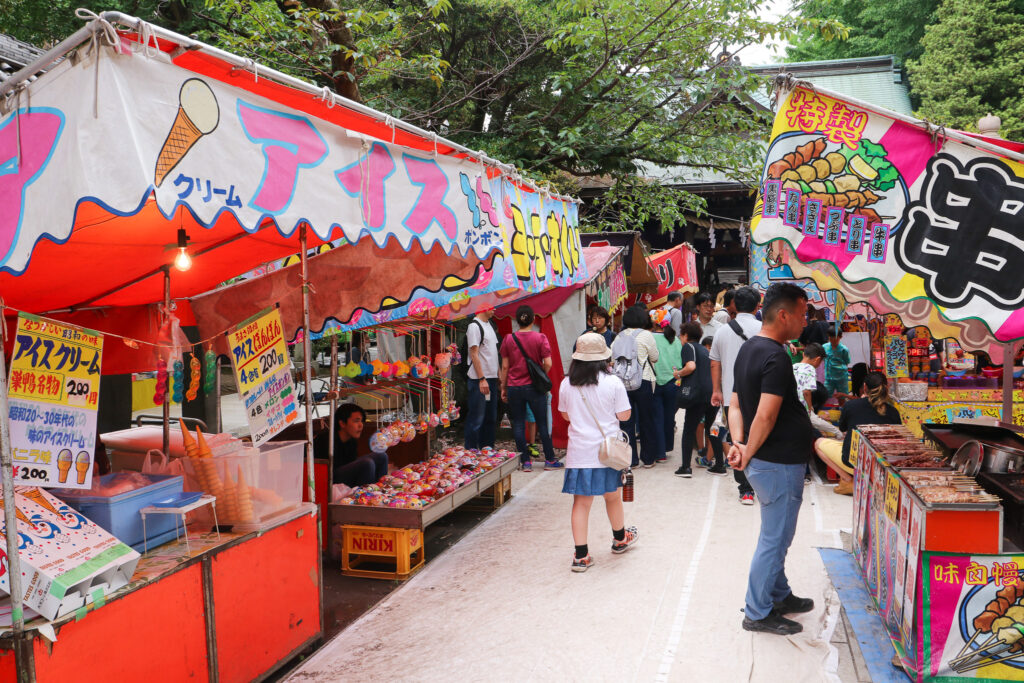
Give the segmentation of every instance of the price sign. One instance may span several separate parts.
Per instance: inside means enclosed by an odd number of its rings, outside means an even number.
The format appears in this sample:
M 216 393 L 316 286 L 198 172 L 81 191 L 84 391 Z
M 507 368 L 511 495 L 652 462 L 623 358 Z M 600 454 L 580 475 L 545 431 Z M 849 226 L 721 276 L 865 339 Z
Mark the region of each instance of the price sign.
M 851 461 L 851 465 L 856 468 L 859 461 L 859 452 L 861 437 L 859 430 L 854 429 L 851 434 L 849 453 Z
M 91 488 L 96 436 L 96 419 L 99 396 L 103 337 L 98 333 L 30 315 L 20 314 L 13 346 L 10 372 L 8 380 L 9 418 L 15 483 L 19 484 L 72 488 Z
M 885 497 L 885 511 L 887 515 L 893 522 L 897 522 L 900 502 L 900 484 L 897 475 L 893 472 L 888 472 L 887 477 Z
M 297 405 L 279 311 L 274 309 L 242 325 L 228 335 L 231 351 L 231 358 L 241 396 L 244 403 L 254 445 L 261 445 L 298 418 Z

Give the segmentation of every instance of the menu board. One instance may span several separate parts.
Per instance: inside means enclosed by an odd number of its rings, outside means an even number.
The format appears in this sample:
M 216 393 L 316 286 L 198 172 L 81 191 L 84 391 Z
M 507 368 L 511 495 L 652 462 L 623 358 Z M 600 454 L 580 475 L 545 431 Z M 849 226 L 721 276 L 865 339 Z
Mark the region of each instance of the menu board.
M 100 384 L 103 336 L 97 332 L 22 313 L 18 317 L 8 381 L 9 419 L 15 484 L 70 488 L 91 488 Z
M 269 440 L 298 418 L 297 404 L 287 349 L 279 311 L 275 308 L 243 324 L 236 330 L 228 333 L 232 365 L 234 369 L 239 392 L 244 404 L 253 442 L 256 447 Z

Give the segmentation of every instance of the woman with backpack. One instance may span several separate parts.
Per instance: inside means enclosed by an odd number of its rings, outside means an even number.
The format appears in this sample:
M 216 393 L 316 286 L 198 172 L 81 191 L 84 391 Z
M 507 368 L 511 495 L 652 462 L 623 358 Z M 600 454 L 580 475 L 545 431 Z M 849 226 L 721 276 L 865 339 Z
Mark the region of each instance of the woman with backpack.
M 654 391 L 655 422 L 660 429 L 656 430 L 658 462 L 667 461 L 667 453 L 671 451 L 675 435 L 675 418 L 677 410 L 677 389 L 675 371 L 682 367 L 680 362 L 682 346 L 671 323 L 671 317 L 665 309 L 657 309 L 649 312 L 657 330 L 654 335 L 658 350 L 658 359 L 654 366 L 656 381 Z
M 535 318 L 534 310 L 529 305 L 520 305 L 515 316 L 518 330 L 505 337 L 499 349 L 502 361 L 499 377 L 501 397 L 506 404 L 515 442 L 520 454 L 522 471 L 532 472 L 532 465 L 526 439 L 526 407 L 530 407 L 536 421 L 536 428 L 542 442 L 545 459 L 545 470 L 564 468 L 555 456 L 547 416 L 547 393 L 550 389 L 549 378 L 544 391 L 540 391 L 531 371 L 531 365 L 545 377 L 552 365 L 552 354 L 550 344 L 546 336 L 531 329 Z
M 569 425 L 566 467 L 562 492 L 573 495 L 571 523 L 575 552 L 571 568 L 573 572 L 585 572 L 593 563 L 588 548 L 588 522 L 594 497 L 603 496 L 613 535 L 611 551 L 617 554 L 625 552 L 636 542 L 638 535 L 636 527 L 625 528 L 623 505 L 619 492 L 623 473 L 601 464 L 599 454 L 604 439 L 617 433 L 619 422 L 631 417 L 630 403 L 622 382 L 608 371 L 608 359 L 612 355 L 601 335 L 587 332 L 578 338 L 568 375 L 559 386 L 559 410 Z
M 685 410 L 684 423 L 681 440 L 681 465 L 674 474 L 684 478 L 692 478 L 691 457 L 697 432 L 702 420 L 708 428 L 708 437 L 714 456 L 714 465 L 708 469 L 709 474 L 722 475 L 728 474 L 725 466 L 722 442 L 713 424 L 720 408 L 711 404 L 712 388 L 709 353 L 708 349 L 701 343 L 702 327 L 698 322 L 688 322 L 682 327 L 683 341 L 680 369 L 674 373 L 680 380 L 678 407 Z
M 659 352 L 653 334 L 649 331 L 651 321 L 645 306 L 638 304 L 627 309 L 622 318 L 623 329 L 616 338 L 612 348 L 613 372 L 624 382 L 631 407 L 631 417 L 622 423 L 621 428 L 627 434 L 633 451 L 632 466 L 637 467 L 642 460 L 644 468 L 651 468 L 660 459 L 664 459 L 664 452 L 657 454 L 657 430 L 661 428 L 654 421 L 654 386 L 656 379 L 654 364 L 659 360 Z M 638 437 L 640 444 L 639 450 L 637 445 Z

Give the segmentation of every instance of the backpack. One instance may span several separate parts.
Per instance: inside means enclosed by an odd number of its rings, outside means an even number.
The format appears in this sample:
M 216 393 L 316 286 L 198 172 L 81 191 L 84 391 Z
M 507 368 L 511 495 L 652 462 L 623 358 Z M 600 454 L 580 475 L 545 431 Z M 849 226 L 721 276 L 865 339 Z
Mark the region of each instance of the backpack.
M 469 352 L 468 339 L 468 331 L 469 327 L 475 324 L 480 327 L 481 342 L 482 344 L 485 334 L 483 324 L 474 317 L 467 327 L 467 333 L 463 335 L 458 347 L 458 349 L 461 359 L 458 367 L 460 371 L 468 377 L 468 372 L 472 363 L 472 359 Z
M 639 361 L 637 344 L 635 336 L 624 330 L 618 334 L 612 345 L 612 371 L 623 383 L 627 391 L 634 391 L 641 386 L 643 370 Z

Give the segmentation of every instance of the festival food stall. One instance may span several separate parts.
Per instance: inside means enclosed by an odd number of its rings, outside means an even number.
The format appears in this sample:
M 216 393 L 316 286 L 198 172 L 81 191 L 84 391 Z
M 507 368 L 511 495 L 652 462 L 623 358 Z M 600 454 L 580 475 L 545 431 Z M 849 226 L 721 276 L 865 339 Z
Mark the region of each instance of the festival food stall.
M 898 314 L 903 326 L 925 326 L 936 339 L 952 337 L 966 350 L 984 350 L 997 360 L 1024 336 L 1020 307 L 1024 294 L 1020 279 L 1011 275 L 1023 252 L 1019 235 L 1024 159 L 1017 144 L 943 129 L 783 77 L 778 80 L 779 104 L 752 224 L 752 238 L 790 265 L 795 277 L 812 277 L 821 290 L 837 289 L 848 301 L 868 303 L 875 311 Z M 1008 492 L 1020 478 L 1000 489 L 988 476 L 1024 460 L 1009 443 L 1024 442 L 1015 426 L 1004 424 L 986 433 L 972 433 L 973 425 L 948 424 L 947 415 L 914 433 L 906 426 L 865 426 L 854 432 L 852 452 L 857 454 L 853 515 L 855 557 L 905 671 L 916 681 L 1024 680 L 1020 656 L 1024 611 L 1020 606 L 1023 563 L 1006 522 L 1012 501 Z M 1012 368 L 1004 366 L 1003 415 L 1009 415 L 1012 398 Z M 906 355 L 888 353 L 885 363 L 908 366 Z M 895 337 L 895 323 L 885 333 Z
M 414 292 L 474 283 L 500 253 L 509 257 L 517 286 L 553 272 L 564 282 L 586 275 L 580 264 L 575 204 L 510 176 L 509 166 L 278 72 L 119 13 L 104 13 L 0 86 L 0 194 L 7 210 L 0 214 L 0 285 L 12 374 L 0 392 L 0 449 L 5 531 L 0 588 L 11 595 L 0 607 L 7 635 L 0 643 L 0 676 L 5 680 L 187 678 L 242 681 L 262 677 L 320 638 L 322 616 L 317 518 L 313 481 L 309 332 L 323 320 L 362 307 L 374 315 L 402 305 L 418 310 Z M 100 375 L 157 369 L 153 401 L 164 408 L 164 424 L 152 446 L 184 470 L 184 476 L 144 474 L 146 481 L 93 477 Z M 220 310 L 224 317 L 193 344 L 179 330 L 197 320 L 188 300 L 248 270 L 298 252 L 299 262 L 284 284 L 292 291 L 269 290 L 248 300 L 251 307 Z M 193 401 L 214 389 L 218 352 L 229 355 L 249 423 L 249 441 L 168 422 L 170 403 Z M 310 252 L 341 239 L 344 253 L 358 287 L 333 292 L 335 310 L 316 310 Z M 302 420 L 284 345 L 300 326 L 304 334 L 306 438 L 294 444 L 272 438 Z M 376 302 L 362 296 L 379 293 L 370 271 L 389 260 L 403 277 Z M 464 460 L 457 489 L 481 481 Z M 514 197 L 527 197 L 539 208 L 525 213 Z M 184 526 L 204 513 L 214 520 Z M 117 658 L 107 654 L 111 642 L 119 642 Z M 43 490 L 79 489 L 55 496 Z

